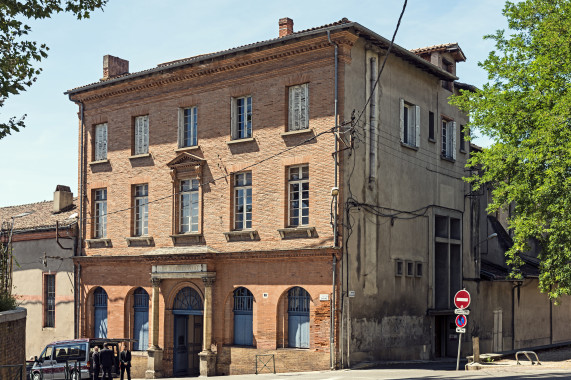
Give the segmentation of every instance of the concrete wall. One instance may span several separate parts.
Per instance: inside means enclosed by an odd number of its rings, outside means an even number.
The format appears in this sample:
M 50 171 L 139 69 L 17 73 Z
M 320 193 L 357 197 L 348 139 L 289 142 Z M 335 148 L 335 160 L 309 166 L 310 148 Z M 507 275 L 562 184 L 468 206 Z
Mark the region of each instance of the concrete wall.
M 370 145 L 368 106 L 355 127 L 358 140 L 350 158 L 345 152 L 344 181 L 351 185 L 351 194 L 345 194 L 361 202 L 382 206 L 381 212 L 388 216 L 398 210 L 410 211 L 419 210 L 417 218 L 403 219 L 414 215 L 401 213 L 394 218 L 367 213 L 363 208 L 354 208 L 345 224 L 352 227 L 343 233 L 350 236 L 347 246 L 348 256 L 344 257 L 344 292 L 355 291 L 355 298 L 345 298 L 341 348 L 346 365 L 371 360 L 393 360 L 428 359 L 434 356 L 434 317 L 428 316 L 429 309 L 434 309 L 434 284 L 440 280 L 434 277 L 434 219 L 436 214 L 451 216 L 462 220 L 462 257 L 469 254 L 469 220 L 466 215 L 464 195 L 466 187 L 462 180 L 467 154 L 459 151 L 459 128 L 468 122 L 466 116 L 446 101 L 452 93 L 442 88 L 440 79 L 391 54 L 388 59 L 380 81 L 378 101 L 376 105 L 378 125 L 376 141 Z M 367 71 L 370 57 L 375 57 L 380 65 L 385 57 L 376 49 L 360 39 L 351 49 L 351 60 L 344 67 L 344 114 L 349 116 L 354 109 L 359 116 L 369 95 Z M 420 107 L 420 133 L 419 148 L 413 149 L 400 143 L 399 102 L 401 98 Z M 457 122 L 456 161 L 441 158 L 441 124 L 442 116 Z M 397 260 L 423 264 L 422 276 L 395 276 L 395 264 Z M 374 149 L 377 156 L 374 178 L 369 180 L 370 150 Z M 435 117 L 433 142 L 428 137 L 429 111 L 433 112 Z M 475 273 L 473 261 L 463 260 L 464 272 Z
M 0 366 L 9 365 L 23 365 L 23 375 L 25 378 L 25 365 L 26 319 L 27 310 L 20 308 L 15 310 L 0 312 Z M 0 379 L 6 379 L 19 378 L 20 370 L 20 367 L 0 368 Z
M 13 278 L 13 292 L 22 307 L 28 310 L 28 321 L 26 325 L 26 334 L 28 338 L 26 345 L 26 354 L 27 358 L 40 354 L 45 345 L 53 341 L 74 338 L 74 279 L 73 250 L 64 250 L 59 247 L 54 238 L 46 238 L 35 240 L 21 240 L 25 237 L 17 235 L 13 244 L 13 253 L 18 265 L 14 265 Z M 45 327 L 44 316 L 44 284 L 43 279 L 45 274 L 55 274 L 55 300 L 56 304 L 55 315 L 55 327 Z M 73 248 L 73 241 L 62 239 L 60 241 L 64 247 Z M 44 266 L 44 253 L 47 258 Z

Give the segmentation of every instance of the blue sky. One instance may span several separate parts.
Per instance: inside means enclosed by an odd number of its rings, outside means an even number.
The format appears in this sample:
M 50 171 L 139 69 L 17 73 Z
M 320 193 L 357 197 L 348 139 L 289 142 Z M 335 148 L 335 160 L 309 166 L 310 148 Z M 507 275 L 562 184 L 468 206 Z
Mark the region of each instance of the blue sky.
M 78 108 L 63 94 L 66 90 L 98 81 L 101 77 L 103 55 L 110 54 L 129 60 L 131 72 L 147 69 L 163 62 L 225 49 L 278 37 L 278 18 L 289 17 L 294 20 L 294 32 L 330 23 L 346 17 L 390 39 L 402 6 L 402 0 L 384 0 L 351 2 L 334 0 L 320 1 L 237 1 L 129 0 L 109 0 L 108 6 L 102 11 L 95 12 L 90 19 L 79 21 L 70 15 L 60 14 L 51 19 L 31 22 L 30 38 L 49 45 L 49 57 L 39 65 L 44 69 L 37 82 L 26 92 L 8 99 L 0 111 L 0 117 L 4 122 L 11 116 L 27 114 L 27 128 L 0 140 L 0 207 L 50 200 L 57 184 L 69 185 L 76 196 L 78 191 Z M 487 81 L 486 73 L 476 65 L 494 48 L 492 41 L 483 41 L 482 36 L 507 27 L 501 12 L 504 2 L 499 0 L 409 0 L 395 43 L 409 49 L 458 41 L 468 60 L 457 65 L 457 74 L 462 82 L 480 86 Z M 488 145 L 487 141 L 475 140 L 479 145 Z

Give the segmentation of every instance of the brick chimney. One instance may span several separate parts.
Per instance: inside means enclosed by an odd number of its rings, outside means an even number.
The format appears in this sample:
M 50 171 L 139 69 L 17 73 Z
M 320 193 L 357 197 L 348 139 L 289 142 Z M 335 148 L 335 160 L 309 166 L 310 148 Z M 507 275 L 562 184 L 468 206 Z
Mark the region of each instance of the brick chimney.
M 129 61 L 114 56 L 108 55 L 103 56 L 103 76 L 102 80 L 106 80 L 125 74 L 129 74 Z
M 61 185 L 57 185 L 56 189 L 54 193 L 53 209 L 53 213 L 59 213 L 63 211 L 66 211 L 72 208 L 73 204 L 73 194 L 68 186 Z
M 287 18 L 283 18 L 279 19 L 279 37 L 283 37 L 289 35 L 293 33 L 293 20 L 289 18 L 285 17 Z

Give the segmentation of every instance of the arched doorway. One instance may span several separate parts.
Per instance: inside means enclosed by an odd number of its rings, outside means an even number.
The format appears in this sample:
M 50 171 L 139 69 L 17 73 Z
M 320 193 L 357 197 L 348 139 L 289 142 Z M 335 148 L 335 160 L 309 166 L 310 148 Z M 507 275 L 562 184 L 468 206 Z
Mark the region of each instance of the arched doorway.
M 190 287 L 185 287 L 178 292 L 175 298 L 172 311 L 174 319 L 174 335 L 173 350 L 174 354 L 173 363 L 173 374 L 176 376 L 199 376 L 199 360 L 198 353 L 202 350 L 203 324 L 203 303 L 201 298 L 197 291 Z
M 289 347 L 302 348 L 309 348 L 309 325 L 310 303 L 310 297 L 307 291 L 300 287 L 294 287 L 288 291 L 288 339 Z
M 106 292 L 103 288 L 99 287 L 94 291 L 94 338 L 107 338 L 107 309 L 108 297 Z
M 149 316 L 149 296 L 145 289 L 141 288 L 137 288 L 134 292 L 133 297 L 134 318 L 133 331 L 133 337 L 135 340 L 133 347 L 133 351 L 143 351 L 147 350 L 148 346 Z
M 243 287 L 239 287 L 234 292 L 234 306 L 233 310 L 234 314 L 234 345 L 253 346 L 253 295 L 249 290 Z

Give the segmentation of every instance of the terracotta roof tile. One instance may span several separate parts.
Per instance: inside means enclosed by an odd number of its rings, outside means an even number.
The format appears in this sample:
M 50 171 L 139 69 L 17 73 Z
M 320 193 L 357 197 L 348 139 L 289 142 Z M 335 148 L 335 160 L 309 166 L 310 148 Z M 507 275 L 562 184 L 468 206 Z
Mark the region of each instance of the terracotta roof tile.
M 57 220 L 63 226 L 73 224 L 77 219 L 69 217 L 78 213 L 78 202 L 77 197 L 74 200 L 73 208 L 57 214 L 53 214 L 53 201 L 46 201 L 28 204 L 4 207 L 0 208 L 0 222 L 8 222 L 14 216 L 28 212 L 32 214 L 21 217 L 15 219 L 14 231 L 23 231 L 41 228 L 55 227 Z

